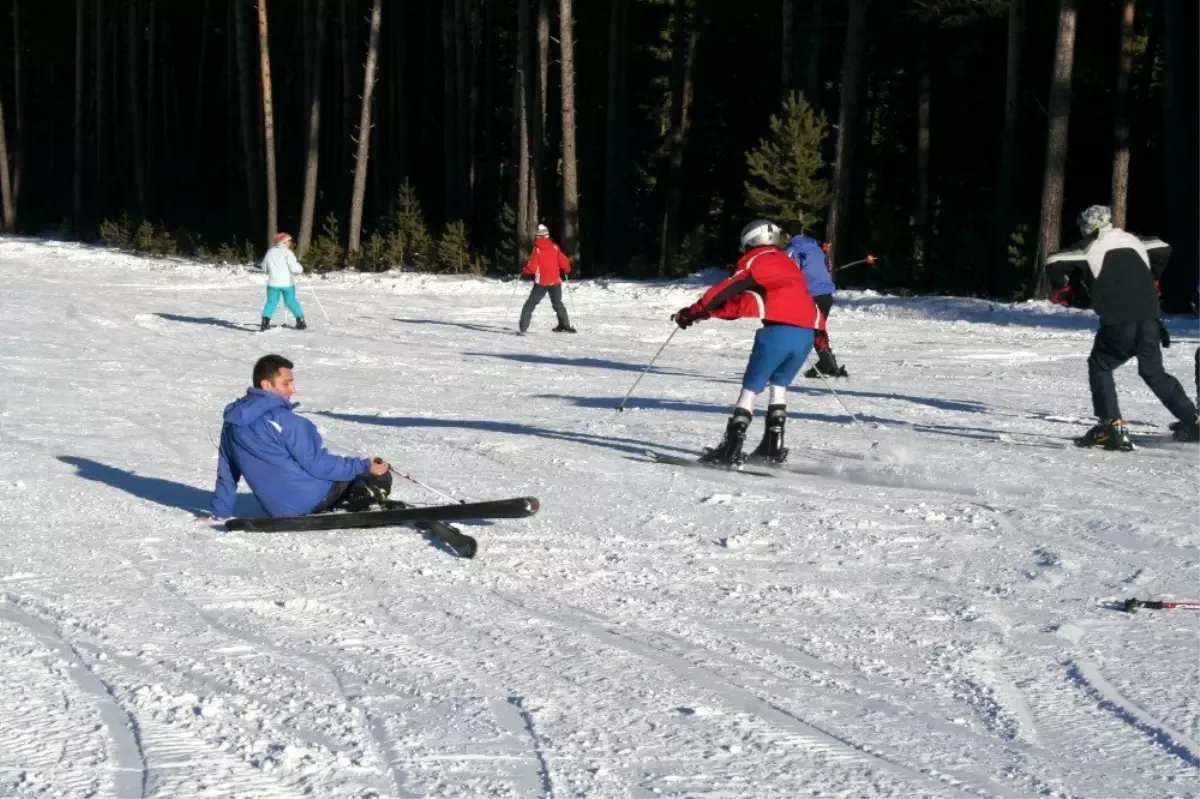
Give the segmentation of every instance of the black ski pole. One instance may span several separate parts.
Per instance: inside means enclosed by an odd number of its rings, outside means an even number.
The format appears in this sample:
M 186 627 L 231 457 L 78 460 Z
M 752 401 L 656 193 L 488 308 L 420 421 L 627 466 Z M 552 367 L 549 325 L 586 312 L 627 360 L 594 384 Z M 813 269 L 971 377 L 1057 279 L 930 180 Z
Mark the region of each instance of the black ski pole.
M 622 412 L 627 401 L 638 384 L 646 374 L 677 332 L 683 328 L 675 327 L 675 328 L 660 347 L 642 372 L 634 382 L 627 393 L 616 407 L 616 411 Z

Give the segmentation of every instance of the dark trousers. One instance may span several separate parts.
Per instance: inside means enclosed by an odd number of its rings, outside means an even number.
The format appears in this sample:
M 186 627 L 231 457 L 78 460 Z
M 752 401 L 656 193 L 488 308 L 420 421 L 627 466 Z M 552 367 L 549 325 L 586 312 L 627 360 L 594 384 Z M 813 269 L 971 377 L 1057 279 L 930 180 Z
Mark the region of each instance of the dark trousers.
M 817 369 L 824 374 L 831 375 L 838 373 L 838 365 L 832 352 L 827 331 L 823 330 L 816 330 L 814 334 L 814 347 L 818 356 Z M 833 303 L 833 296 L 829 294 L 815 295 L 813 299 L 822 317 L 828 319 Z
M 339 508 L 343 508 L 351 512 L 366 510 L 389 496 L 392 485 L 392 474 L 376 475 L 368 473 L 357 476 L 352 482 L 335 482 L 325 497 L 310 513 L 320 513 Z
M 528 298 L 522 308 L 519 325 L 520 331 L 526 331 L 530 325 L 533 312 L 537 305 L 549 294 L 553 308 L 557 316 L 559 326 L 566 327 L 570 325 L 569 319 L 566 308 L 562 300 L 562 283 L 550 286 L 534 285 Z
M 1095 414 L 1100 421 L 1122 419 L 1112 372 L 1132 358 L 1137 358 L 1139 374 L 1155 395 L 1178 420 L 1191 422 L 1196 416 L 1196 408 L 1178 381 L 1166 372 L 1163 365 L 1160 338 L 1160 323 L 1156 318 L 1144 321 L 1101 326 L 1097 332 L 1092 352 L 1088 360 L 1089 380 Z
M 1197 402 L 1200 402 L 1200 348 L 1197 348 L 1195 355 L 1195 381 Z

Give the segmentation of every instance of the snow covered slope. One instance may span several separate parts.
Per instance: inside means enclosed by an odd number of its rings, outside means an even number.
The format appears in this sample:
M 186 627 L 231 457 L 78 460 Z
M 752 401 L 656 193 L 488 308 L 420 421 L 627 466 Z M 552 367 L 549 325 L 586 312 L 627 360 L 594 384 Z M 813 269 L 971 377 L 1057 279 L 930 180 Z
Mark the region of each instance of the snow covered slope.
M 835 387 L 880 446 L 868 443 L 821 381 L 802 380 L 789 404 L 793 473 L 769 479 L 649 463 L 644 450 L 689 454 L 720 439 L 755 325 L 709 321 L 677 335 L 620 415 L 612 409 L 671 330 L 668 314 L 699 294 L 703 284 L 581 283 L 571 296 L 579 336 L 553 334 L 549 303 L 538 309 L 530 337 L 511 335 L 527 284 L 413 276 L 340 276 L 315 282 L 330 326 L 306 286 L 299 292 L 313 330 L 256 333 L 262 280 L 240 270 L 136 259 L 72 245 L 3 239 L 0 254 L 0 796 L 290 796 L 637 797 L 958 796 L 1160 797 L 1200 795 L 1199 616 L 1186 610 L 1124 614 L 1113 607 L 1126 596 L 1197 598 L 1200 450 L 1165 443 L 1166 414 L 1129 366 L 1117 376 L 1126 417 L 1145 446 L 1133 455 L 1078 451 L 1063 444 L 1090 424 L 1085 365 L 1094 317 L 1049 306 L 848 294 L 832 314 L 832 342 L 853 377 Z M 272 351 L 297 362 L 298 399 L 336 452 L 385 454 L 399 470 L 469 500 L 536 494 L 544 509 L 533 519 L 468 526 L 481 543 L 475 561 L 456 560 L 410 530 L 276 535 L 227 534 L 192 519 L 209 502 L 221 408 L 245 390 L 253 360 Z M 1167 367 L 1191 389 L 1196 321 L 1175 319 Z M 406 482 L 395 493 L 410 500 L 437 501 Z

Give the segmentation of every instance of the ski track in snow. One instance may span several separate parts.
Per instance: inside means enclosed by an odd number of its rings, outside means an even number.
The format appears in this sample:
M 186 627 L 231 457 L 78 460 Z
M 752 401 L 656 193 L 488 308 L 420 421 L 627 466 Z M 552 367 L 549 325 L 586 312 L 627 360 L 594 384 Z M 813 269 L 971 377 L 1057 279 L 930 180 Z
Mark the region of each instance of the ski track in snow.
M 7 519 L 0 574 L 0 796 L 253 796 L 674 797 L 913 796 L 1200 797 L 1200 617 L 1192 612 L 1116 612 L 1123 598 L 1193 598 L 1200 565 L 1197 450 L 1159 440 L 1169 419 L 1130 366 L 1117 375 L 1124 414 L 1146 445 L 1131 455 L 1076 450 L 1068 440 L 1090 423 L 1085 364 L 1095 317 L 1047 305 L 842 293 L 831 320 L 834 347 L 853 377 L 834 386 L 880 446 L 871 447 L 821 382 L 801 379 L 789 393 L 791 467 L 767 478 L 649 462 L 646 449 L 684 456 L 720 439 L 753 333 L 753 323 L 705 323 L 676 337 L 618 415 L 612 409 L 671 330 L 666 316 L 704 290 L 703 279 L 661 284 L 586 280 L 572 287 L 578 336 L 552 335 L 549 305 L 538 309 L 530 337 L 510 336 L 520 300 L 507 282 L 411 275 L 338 275 L 312 280 L 334 325 L 312 308 L 313 330 L 255 333 L 262 279 L 244 271 L 130 257 L 76 245 L 0 237 L 0 508 Z M 263 536 L 223 533 L 192 519 L 210 500 L 221 408 L 243 391 L 253 359 L 272 350 L 296 360 L 300 406 L 337 452 L 386 455 L 401 470 L 464 499 L 538 495 L 543 509 L 535 518 L 463 525 L 481 544 L 475 561 L 457 560 L 411 529 Z M 1172 317 L 1168 369 L 1190 387 L 1196 321 Z M 433 502 L 416 485 L 397 483 L 398 497 Z M 245 492 L 238 513 L 259 512 Z

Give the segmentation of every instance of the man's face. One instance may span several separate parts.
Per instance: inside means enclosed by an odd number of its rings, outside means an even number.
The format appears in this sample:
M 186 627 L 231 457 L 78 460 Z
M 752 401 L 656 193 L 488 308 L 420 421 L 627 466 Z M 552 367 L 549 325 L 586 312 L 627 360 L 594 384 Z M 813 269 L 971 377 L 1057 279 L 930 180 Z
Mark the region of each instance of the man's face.
M 288 368 L 282 368 L 272 381 L 265 379 L 260 382 L 261 389 L 278 395 L 286 399 L 290 399 L 296 391 L 294 383 L 294 379 L 293 370 Z

